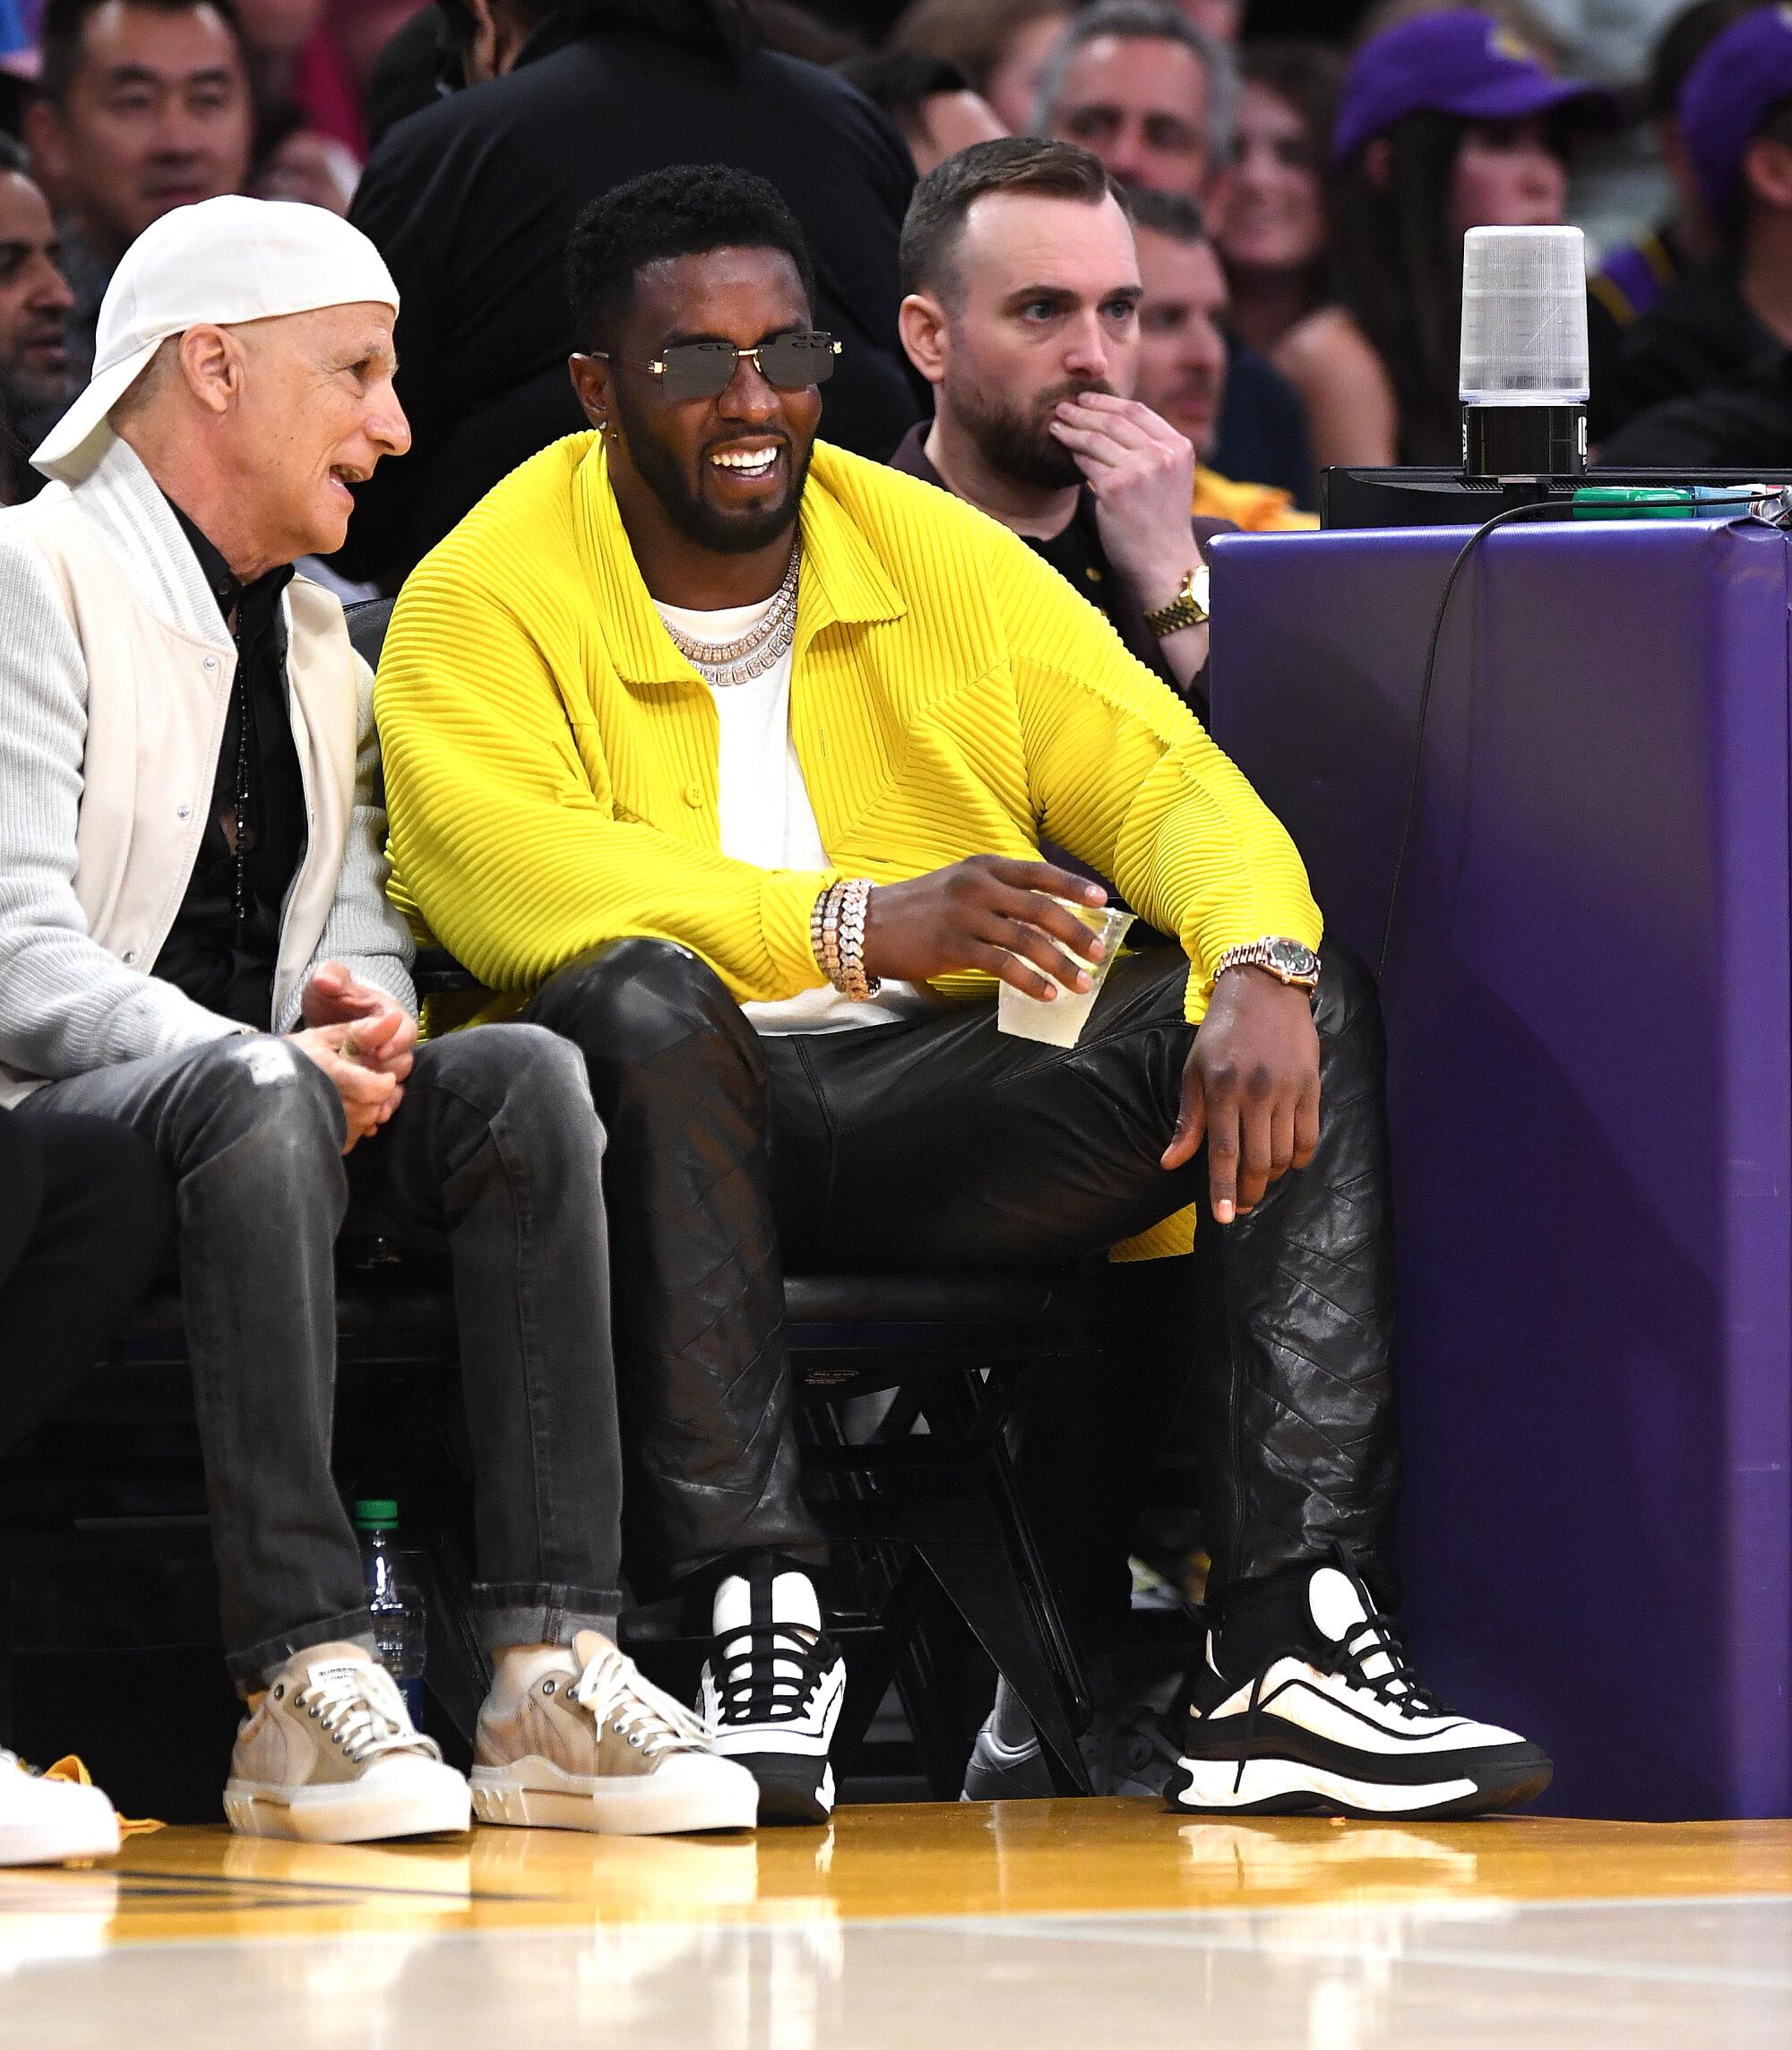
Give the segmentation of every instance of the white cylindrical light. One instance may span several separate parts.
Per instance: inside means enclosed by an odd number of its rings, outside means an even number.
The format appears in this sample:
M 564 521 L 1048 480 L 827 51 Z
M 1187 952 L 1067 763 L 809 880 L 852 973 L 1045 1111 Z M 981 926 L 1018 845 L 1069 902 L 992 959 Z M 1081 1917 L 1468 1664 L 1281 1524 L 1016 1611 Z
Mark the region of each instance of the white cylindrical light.
M 1465 475 L 1517 480 L 1584 472 L 1590 372 L 1584 236 L 1577 227 L 1474 228 L 1465 237 L 1460 377 Z
M 1465 237 L 1460 390 L 1464 404 L 1584 405 L 1590 395 L 1584 235 L 1577 227 L 1472 228 Z

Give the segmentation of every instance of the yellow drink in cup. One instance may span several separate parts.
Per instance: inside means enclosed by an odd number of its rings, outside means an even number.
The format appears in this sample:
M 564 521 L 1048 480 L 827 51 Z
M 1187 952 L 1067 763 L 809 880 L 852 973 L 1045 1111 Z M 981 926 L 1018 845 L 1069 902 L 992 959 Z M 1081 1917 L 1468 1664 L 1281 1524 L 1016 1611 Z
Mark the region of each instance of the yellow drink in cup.
M 1064 1048 L 1076 1047 L 1108 970 L 1135 916 L 1132 912 L 1107 906 L 1098 909 L 1055 899 L 1096 934 L 1106 949 L 1101 961 L 1082 963 L 1092 978 L 1092 987 L 1082 993 L 1057 983 L 1058 995 L 1051 1001 L 1027 996 L 1004 981 L 998 991 L 998 1028 L 1004 1033 Z

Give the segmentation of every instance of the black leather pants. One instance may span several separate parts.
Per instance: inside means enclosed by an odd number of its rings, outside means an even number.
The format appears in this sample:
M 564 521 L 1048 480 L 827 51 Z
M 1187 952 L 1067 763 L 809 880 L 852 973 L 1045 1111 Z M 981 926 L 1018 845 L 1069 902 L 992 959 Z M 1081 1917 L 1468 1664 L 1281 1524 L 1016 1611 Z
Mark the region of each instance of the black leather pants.
M 1181 1016 L 1185 961 L 1176 948 L 1143 952 L 1116 964 L 1078 1048 L 1065 1052 L 999 1034 L 993 1005 L 957 1008 L 926 1021 L 826 1034 L 757 1036 L 715 974 L 687 951 L 660 941 L 616 942 L 556 974 L 524 1013 L 580 1044 L 609 1140 L 604 1171 L 611 1239 L 616 1355 L 631 1483 L 625 1518 L 634 1578 L 683 1577 L 742 1548 L 806 1551 L 815 1539 L 800 1503 L 781 1314 L 782 1272 L 1054 1269 L 1087 1259 L 1205 1194 L 1205 1157 L 1170 1175 L 1161 1168 L 1193 1032 Z M 1318 1006 L 1324 1102 L 1321 1150 L 1306 1171 L 1284 1177 L 1249 1219 L 1198 1232 L 1204 1302 L 1197 1336 L 1204 1498 L 1219 1581 L 1249 1578 L 1345 1544 L 1367 1572 L 1385 1572 L 1395 1475 L 1390 1368 L 1391 1308 L 1379 1012 L 1360 967 L 1329 955 Z

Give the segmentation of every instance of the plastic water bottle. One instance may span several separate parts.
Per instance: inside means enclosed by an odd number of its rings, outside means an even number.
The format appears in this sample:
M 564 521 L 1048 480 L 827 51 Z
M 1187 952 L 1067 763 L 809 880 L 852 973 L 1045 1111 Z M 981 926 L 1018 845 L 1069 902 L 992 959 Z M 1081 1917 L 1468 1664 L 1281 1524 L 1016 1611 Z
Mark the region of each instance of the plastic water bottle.
M 403 1693 L 414 1724 L 420 1728 L 426 1646 L 426 1608 L 421 1592 L 406 1576 L 398 1546 L 398 1504 L 390 1499 L 357 1501 L 353 1511 L 363 1556 L 366 1591 L 379 1658 Z

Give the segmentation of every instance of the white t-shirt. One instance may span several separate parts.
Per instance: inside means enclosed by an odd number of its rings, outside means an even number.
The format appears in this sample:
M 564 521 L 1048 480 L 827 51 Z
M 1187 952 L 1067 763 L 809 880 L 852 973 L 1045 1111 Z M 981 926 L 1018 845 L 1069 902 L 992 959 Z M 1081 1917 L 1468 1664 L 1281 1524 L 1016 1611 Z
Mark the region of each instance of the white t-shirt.
M 720 847 L 728 857 L 765 869 L 823 870 L 832 866 L 824 848 L 790 731 L 791 650 L 760 677 L 711 691 L 719 718 L 719 778 Z M 824 1031 L 881 1024 L 926 1013 L 936 1008 L 928 995 L 907 983 L 886 982 L 874 1000 L 853 1002 L 826 984 L 787 1000 L 744 1004 L 746 1019 L 762 1033 Z M 721 644 L 743 637 L 763 619 L 775 599 L 719 611 L 694 611 L 656 602 L 661 618 L 692 640 Z

